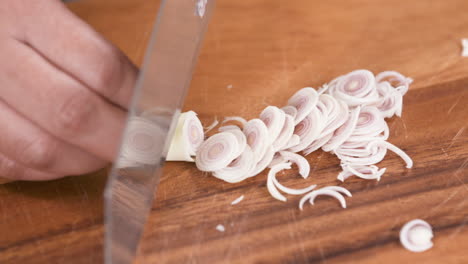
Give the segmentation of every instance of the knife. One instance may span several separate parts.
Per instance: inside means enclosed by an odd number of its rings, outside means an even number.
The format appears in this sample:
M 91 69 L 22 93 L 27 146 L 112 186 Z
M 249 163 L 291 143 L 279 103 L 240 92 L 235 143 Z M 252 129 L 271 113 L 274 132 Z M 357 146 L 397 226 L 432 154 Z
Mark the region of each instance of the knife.
M 133 262 L 146 220 L 151 208 L 173 131 L 192 77 L 192 73 L 214 4 L 214 0 L 163 0 L 156 21 L 145 57 L 143 67 L 136 85 L 120 150 L 110 174 L 105 191 L 105 224 L 104 257 L 106 264 L 129 264 Z

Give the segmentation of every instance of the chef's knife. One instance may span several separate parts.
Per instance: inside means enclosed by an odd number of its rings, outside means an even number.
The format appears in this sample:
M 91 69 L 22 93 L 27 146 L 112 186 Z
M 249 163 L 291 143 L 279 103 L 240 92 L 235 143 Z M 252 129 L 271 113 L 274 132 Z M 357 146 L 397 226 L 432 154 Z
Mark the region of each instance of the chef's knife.
M 119 155 L 114 164 L 105 191 L 105 236 L 104 255 L 106 264 L 129 264 L 133 262 L 141 235 L 148 215 L 150 211 L 169 144 L 184 98 L 192 77 L 192 72 L 215 0 L 163 0 L 159 12 L 152 34 L 141 73 L 137 82 Z

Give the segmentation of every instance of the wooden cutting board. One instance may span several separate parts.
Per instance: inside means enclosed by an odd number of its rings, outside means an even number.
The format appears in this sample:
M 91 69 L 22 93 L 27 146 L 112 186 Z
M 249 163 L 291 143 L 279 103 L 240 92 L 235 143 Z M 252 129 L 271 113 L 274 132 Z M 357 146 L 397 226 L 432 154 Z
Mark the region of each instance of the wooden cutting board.
M 343 183 L 335 179 L 339 171 L 338 160 L 331 155 L 318 151 L 307 157 L 313 167 L 310 179 L 302 180 L 295 171 L 279 176 L 286 186 L 300 187 L 315 183 L 320 186 L 339 185 L 348 188 L 354 195 L 347 200 L 348 209 L 341 209 L 335 199 L 322 197 L 302 212 L 297 209 L 298 197 L 290 197 L 285 204 L 271 198 L 265 187 L 265 173 L 238 184 L 227 184 L 196 170 L 193 164 L 176 162 L 167 164 L 135 263 L 464 263 L 468 263 L 468 88 L 468 58 L 461 58 L 460 38 L 468 37 L 468 2 L 464 0 L 426 1 L 387 0 L 313 1 L 254 0 L 244 1 L 219 0 L 199 60 L 185 107 L 198 112 L 203 122 L 207 125 L 216 117 L 237 115 L 253 119 L 267 105 L 284 105 L 289 96 L 304 86 L 317 86 L 351 70 L 365 68 L 373 71 L 396 70 L 416 80 L 404 100 L 403 117 L 390 120 L 391 135 L 389 141 L 404 149 L 414 159 L 414 168 L 408 171 L 397 155 L 389 154 L 381 166 L 388 170 L 380 182 L 368 181 L 352 178 Z M 103 229 L 102 196 L 107 170 L 94 174 L 41 183 L 16 182 L 0 185 L 0 263 L 101 263 Z M 159 3 L 145 0 L 83 0 L 70 5 L 73 10 L 126 52 L 136 63 L 140 64 Z M 434 227 L 434 248 L 424 253 L 411 253 L 400 247 L 397 234 L 404 223 L 415 218 L 425 219 Z M 234 207 L 229 203 L 242 194 L 246 198 Z M 214 228 L 219 224 L 225 225 L 226 232 L 219 232 Z

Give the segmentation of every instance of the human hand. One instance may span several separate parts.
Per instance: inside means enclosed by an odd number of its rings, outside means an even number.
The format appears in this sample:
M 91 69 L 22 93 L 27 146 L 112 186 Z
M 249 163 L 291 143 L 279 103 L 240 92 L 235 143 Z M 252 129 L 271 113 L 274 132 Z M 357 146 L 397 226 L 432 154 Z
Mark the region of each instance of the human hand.
M 138 70 L 120 51 L 105 40 L 89 26 L 74 15 L 59 0 L 3 0 L 0 4 L 0 177 L 25 180 L 44 180 L 87 173 L 98 169 L 115 158 L 126 117 L 126 107 L 129 103 Z

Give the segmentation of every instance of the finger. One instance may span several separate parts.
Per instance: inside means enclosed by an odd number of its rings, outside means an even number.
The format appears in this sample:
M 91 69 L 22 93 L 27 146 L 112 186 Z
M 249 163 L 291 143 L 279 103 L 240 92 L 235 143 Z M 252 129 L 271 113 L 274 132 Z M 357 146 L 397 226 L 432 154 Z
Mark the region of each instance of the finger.
M 0 97 L 11 107 L 53 135 L 71 144 L 79 147 L 105 160 L 110 161 L 114 159 L 125 122 L 126 114 L 121 108 L 107 102 L 98 95 L 89 90 L 80 83 L 59 70 L 49 63 L 27 46 L 13 41 L 3 41 L 0 48 L 5 50 L 0 55 L 0 61 L 7 62 L 21 62 L 19 63 L 0 63 Z M 27 76 L 22 75 L 27 72 Z
M 115 103 L 125 107 L 129 105 L 138 70 L 123 53 L 107 41 L 87 24 L 72 13 L 59 1 L 29 1 L 29 9 L 33 14 L 29 14 L 30 20 L 26 19 L 24 37 L 26 42 L 36 49 L 45 57 L 56 65 L 100 94 Z
M 1 133 L 0 142 L 0 152 L 9 158 L 29 168 L 65 175 L 75 175 L 82 174 L 94 171 L 105 166 L 106 162 L 90 154 L 51 135 L 42 129 L 36 126 L 28 120 L 10 108 L 0 100 L 0 129 Z
M 35 180 L 37 181 L 54 179 L 62 177 L 63 175 L 46 172 L 43 172 L 28 168 L 8 158 L 2 154 L 0 154 L 0 177 L 15 180 Z

